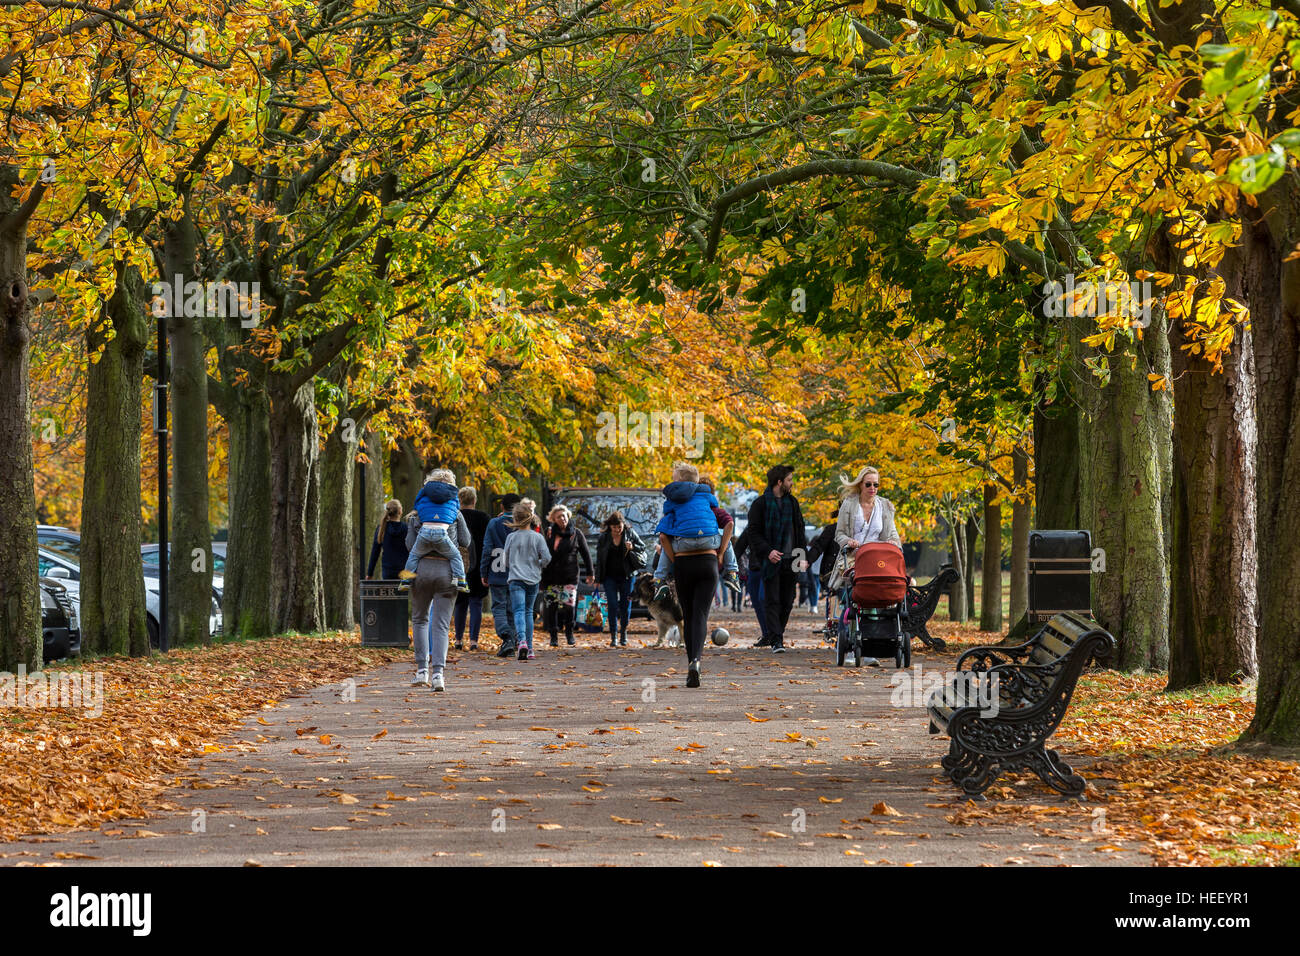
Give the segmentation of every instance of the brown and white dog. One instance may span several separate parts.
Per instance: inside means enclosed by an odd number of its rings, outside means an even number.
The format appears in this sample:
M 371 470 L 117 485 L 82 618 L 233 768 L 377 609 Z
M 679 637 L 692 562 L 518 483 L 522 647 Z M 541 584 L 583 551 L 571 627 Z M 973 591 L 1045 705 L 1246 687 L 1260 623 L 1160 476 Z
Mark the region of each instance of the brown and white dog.
M 659 585 L 648 570 L 637 573 L 633 583 L 632 596 L 646 607 L 658 630 L 658 639 L 652 647 L 664 646 L 666 638 L 672 628 L 676 627 L 676 638 L 667 642 L 668 646 L 675 647 L 680 646 L 684 625 L 683 615 L 675 595 L 675 585 L 670 582 L 670 594 L 661 600 L 656 600 L 655 595 Z

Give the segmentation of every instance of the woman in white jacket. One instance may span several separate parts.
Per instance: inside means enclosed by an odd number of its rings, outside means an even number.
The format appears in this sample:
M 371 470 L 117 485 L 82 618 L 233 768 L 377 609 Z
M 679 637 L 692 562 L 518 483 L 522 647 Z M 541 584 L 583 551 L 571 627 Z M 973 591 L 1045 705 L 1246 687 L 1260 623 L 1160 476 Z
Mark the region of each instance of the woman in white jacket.
M 878 494 L 880 479 L 878 470 L 870 465 L 861 469 L 854 481 L 848 481 L 847 476 L 841 476 L 843 502 L 838 517 L 835 538 L 841 548 L 836 577 L 841 581 L 852 563 L 854 550 L 861 544 L 877 542 L 889 542 L 902 549 L 902 542 L 894 521 L 894 505 Z M 863 662 L 869 666 L 878 666 L 878 660 L 867 657 Z
M 902 549 L 902 542 L 894 521 L 895 508 L 891 502 L 878 494 L 880 479 L 878 469 L 866 465 L 851 483 L 846 476 L 841 476 L 841 495 L 844 500 L 839 513 L 835 537 L 841 548 L 851 550 L 862 544 L 872 542 L 889 542 Z

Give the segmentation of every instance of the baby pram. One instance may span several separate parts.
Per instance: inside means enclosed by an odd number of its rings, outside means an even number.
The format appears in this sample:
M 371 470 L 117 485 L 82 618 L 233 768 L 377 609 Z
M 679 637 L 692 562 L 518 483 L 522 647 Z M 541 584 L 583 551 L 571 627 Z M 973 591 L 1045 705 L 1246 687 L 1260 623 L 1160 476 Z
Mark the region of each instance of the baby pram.
M 902 550 L 889 543 L 869 543 L 859 546 L 855 552 L 851 577 L 845 583 L 836 648 L 836 666 L 842 666 L 849 652 L 853 652 L 855 666 L 860 666 L 864 657 L 893 658 L 896 668 L 911 667 L 911 643 L 905 634 L 907 619 L 907 572 Z

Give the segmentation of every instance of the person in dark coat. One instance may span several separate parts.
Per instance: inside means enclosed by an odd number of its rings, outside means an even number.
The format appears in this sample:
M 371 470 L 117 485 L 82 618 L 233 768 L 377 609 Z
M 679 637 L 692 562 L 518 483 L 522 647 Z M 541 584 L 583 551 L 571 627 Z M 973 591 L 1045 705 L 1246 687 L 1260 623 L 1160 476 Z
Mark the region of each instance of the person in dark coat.
M 513 507 L 522 499 L 518 494 L 510 493 L 500 497 L 501 512 L 488 522 L 480 555 L 480 579 L 488 589 L 491 596 L 491 608 L 496 632 L 502 643 L 496 655 L 503 658 L 513 656 L 517 646 L 509 600 L 507 568 L 504 558 L 505 541 L 513 531 L 512 520 Z
M 745 559 L 751 542 L 750 529 L 747 525 L 745 532 L 741 533 L 734 547 L 734 551 L 738 562 L 743 562 L 746 569 L 745 588 L 750 600 L 750 604 L 756 615 L 760 631 L 760 639 L 753 647 L 770 647 L 766 634 L 766 618 L 764 606 L 763 576 L 761 570 L 749 570 L 754 562 Z
M 750 534 L 749 546 L 751 571 L 758 571 L 763 577 L 766 624 L 764 639 L 775 653 L 785 653 L 784 633 L 795 598 L 797 575 L 806 566 L 807 544 L 803 518 L 797 499 L 791 494 L 794 468 L 787 465 L 778 465 L 769 470 L 767 490 L 751 504 L 747 528 Z
M 821 562 L 818 577 L 820 586 L 824 596 L 826 623 L 826 631 L 829 636 L 834 634 L 832 620 L 832 604 L 835 596 L 828 585 L 835 561 L 838 557 L 840 549 L 836 536 L 838 509 L 836 509 L 832 522 L 824 527 L 808 546 L 808 559 L 810 567 L 820 558 Z
M 644 543 L 630 526 L 625 523 L 622 513 L 616 510 L 606 518 L 597 544 L 596 577 L 604 587 L 608 609 L 611 647 L 627 644 L 626 633 L 630 617 L 631 585 L 635 570 L 632 552 L 639 554 L 641 567 L 645 566 L 647 557 Z
M 558 647 L 558 629 L 563 625 L 568 645 L 575 645 L 574 621 L 580 560 L 585 572 L 587 584 L 594 584 L 594 569 L 585 536 L 572 522 L 569 508 L 557 504 L 549 513 L 545 537 L 552 558 L 542 573 L 542 585 L 545 596 L 543 624 L 550 632 L 550 646 Z
M 399 500 L 389 500 L 385 506 L 385 514 L 378 526 L 374 538 L 366 578 L 373 579 L 376 562 L 382 557 L 382 578 L 388 580 L 397 579 L 409 558 L 409 550 L 406 545 L 407 528 L 402 519 L 402 506 Z
M 455 632 L 455 648 L 462 651 L 465 626 L 468 616 L 470 635 L 470 651 L 477 651 L 483 610 L 483 602 L 490 590 L 483 582 L 482 575 L 469 575 L 470 591 L 458 596 L 454 612 Z M 472 567 L 482 553 L 487 528 L 490 518 L 486 513 L 476 509 L 477 493 L 471 485 L 459 489 L 461 512 L 469 529 L 473 544 L 469 565 Z

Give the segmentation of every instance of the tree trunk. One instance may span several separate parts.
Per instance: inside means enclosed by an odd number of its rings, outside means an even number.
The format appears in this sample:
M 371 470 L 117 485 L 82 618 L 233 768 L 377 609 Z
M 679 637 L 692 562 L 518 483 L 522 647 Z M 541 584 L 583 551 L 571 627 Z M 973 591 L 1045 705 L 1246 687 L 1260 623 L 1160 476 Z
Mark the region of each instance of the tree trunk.
M 42 667 L 43 647 L 37 561 L 36 519 L 29 383 L 31 312 L 26 270 L 26 222 L 31 212 L 21 209 L 12 193 L 19 182 L 16 167 L 0 164 L 0 322 L 4 323 L 0 331 L 0 669 L 11 670 L 21 663 L 31 672 Z
M 950 586 L 948 612 L 950 621 L 961 622 L 968 620 L 967 610 L 966 583 L 965 537 L 962 525 L 958 523 L 955 514 L 948 517 L 949 531 L 952 547 L 952 566 L 958 573 L 958 579 Z
M 1080 411 L 1071 397 L 1065 397 L 1048 407 L 1039 405 L 1034 408 L 1033 431 L 1035 474 L 1035 528 L 1042 530 L 1070 530 L 1080 528 Z
M 143 284 L 134 266 L 116 262 L 117 287 L 104 306 L 103 323 L 92 325 L 87 334 L 87 352 L 98 359 L 88 363 L 85 450 L 81 534 L 80 620 L 83 653 L 145 656 L 150 650 L 141 552 L 140 401 L 147 334 Z
M 1091 529 L 1094 548 L 1104 551 L 1105 571 L 1094 575 L 1093 615 L 1117 638 L 1119 649 L 1116 664 L 1123 669 L 1163 669 L 1168 663 L 1169 581 L 1162 498 L 1168 491 L 1162 485 L 1162 445 L 1171 441 L 1171 405 L 1165 393 L 1150 391 L 1147 368 L 1167 368 L 1169 343 L 1164 335 L 1152 334 L 1125 350 L 1107 355 L 1111 379 L 1105 387 L 1093 385 L 1086 390 L 1087 415 L 1083 427 L 1081 471 L 1083 527 Z
M 1012 505 L 1012 535 L 1009 616 L 1012 625 L 1020 621 L 1027 613 L 1028 573 L 1028 543 L 1032 511 L 1028 470 L 1029 456 L 1023 446 L 1017 445 L 1013 450 L 1013 479 L 1018 497 Z
M 423 483 L 424 463 L 410 438 L 401 438 L 390 456 L 389 465 L 393 497 L 401 502 L 405 513 L 413 508 L 415 498 Z
M 984 507 L 984 546 L 982 566 L 982 586 L 980 624 L 980 631 L 1000 632 L 1002 628 L 1001 549 L 1001 506 L 998 502 L 998 489 L 995 485 L 987 483 L 983 487 Z
M 1258 434 L 1256 472 L 1257 501 L 1259 674 L 1255 715 L 1242 741 L 1292 748 L 1300 747 L 1300 492 L 1300 328 L 1300 261 L 1284 261 L 1300 238 L 1300 183 L 1292 170 L 1264 195 L 1260 204 L 1267 227 L 1248 219 L 1243 224 L 1242 240 L 1247 260 L 1245 279 L 1253 329 Z
M 356 565 L 357 538 L 355 534 L 354 498 L 357 451 L 360 437 L 351 419 L 344 419 L 331 433 L 326 443 L 321 471 L 321 553 L 325 623 L 331 629 L 351 630 L 356 624 L 353 609 L 355 583 L 359 577 Z
M 1176 406 L 1173 447 L 1174 472 L 1171 565 L 1172 602 L 1169 690 L 1204 684 L 1234 681 L 1257 674 L 1256 617 L 1257 604 L 1255 380 L 1249 330 L 1243 327 L 1217 374 L 1182 348 L 1186 341 L 1179 321 L 1170 331 Z M 1240 251 L 1232 249 L 1221 264 L 1229 295 L 1242 298 Z
M 965 546 L 964 551 L 965 567 L 964 571 L 966 598 L 966 620 L 973 620 L 976 614 L 975 595 L 975 551 L 979 532 L 977 519 L 971 515 L 966 518 L 965 529 Z
M 314 383 L 309 382 L 289 396 L 274 395 L 271 409 L 272 519 L 272 552 L 277 584 L 272 594 L 272 618 L 277 631 L 318 632 L 324 627 L 324 608 L 319 546 L 320 508 L 319 429 L 314 402 Z
M 170 394 L 172 453 L 172 498 L 169 576 L 169 635 L 175 645 L 210 643 L 209 618 L 212 601 L 212 537 L 209 523 L 208 452 L 208 398 L 205 337 L 202 310 L 181 298 L 174 298 L 167 323 L 171 356 Z M 165 230 L 163 280 L 175 287 L 193 279 L 197 233 L 188 213 L 168 223 Z
M 260 638 L 275 633 L 272 611 L 272 589 L 284 586 L 283 574 L 272 574 L 272 518 L 269 396 L 261 384 L 259 363 L 249 368 L 250 379 L 244 386 L 224 388 L 226 400 L 224 414 L 229 427 L 229 537 L 223 597 L 223 617 L 226 633 L 241 638 Z

